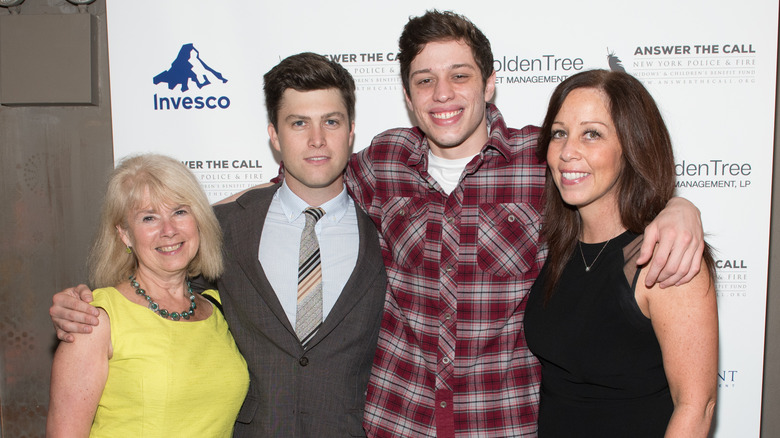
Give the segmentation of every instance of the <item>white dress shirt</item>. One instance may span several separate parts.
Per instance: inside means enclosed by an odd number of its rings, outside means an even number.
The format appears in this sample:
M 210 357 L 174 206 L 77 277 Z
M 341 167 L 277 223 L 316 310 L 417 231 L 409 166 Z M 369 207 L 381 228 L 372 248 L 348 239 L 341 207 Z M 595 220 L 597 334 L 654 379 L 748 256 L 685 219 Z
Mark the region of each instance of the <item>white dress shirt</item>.
M 302 212 L 308 207 L 321 207 L 326 213 L 314 226 L 320 247 L 322 271 L 323 321 L 334 305 L 355 267 L 359 248 L 359 236 L 357 218 L 353 200 L 348 195 L 345 188 L 333 199 L 319 206 L 310 206 L 291 191 L 285 181 L 274 195 L 266 217 L 259 246 L 258 259 L 289 320 L 294 328 L 296 319 L 298 280 L 298 264 L 301 235 L 305 225 L 305 216 Z

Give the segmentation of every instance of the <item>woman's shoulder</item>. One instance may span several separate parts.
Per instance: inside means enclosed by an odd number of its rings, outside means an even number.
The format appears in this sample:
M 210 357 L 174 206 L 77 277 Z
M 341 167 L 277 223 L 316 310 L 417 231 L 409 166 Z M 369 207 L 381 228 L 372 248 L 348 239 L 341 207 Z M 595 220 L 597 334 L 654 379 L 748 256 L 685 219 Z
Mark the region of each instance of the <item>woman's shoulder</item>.
M 121 292 L 115 287 L 104 287 L 98 288 L 92 291 L 93 298 L 92 305 L 96 307 L 102 307 L 103 304 L 108 305 L 115 301 L 117 297 L 121 296 Z
M 223 319 L 224 311 L 222 305 L 221 298 L 218 291 L 214 289 L 208 289 L 203 291 L 201 295 L 212 305 L 213 310 L 209 318 L 215 317 L 219 319 Z
M 217 303 L 221 305 L 221 298 L 218 290 L 214 289 L 207 289 L 202 292 L 203 297 L 210 297 L 214 299 Z
M 641 269 L 636 284 L 635 295 L 638 303 L 646 315 L 652 319 L 652 313 L 671 311 L 675 312 L 681 308 L 705 304 L 708 305 L 716 302 L 715 285 L 715 279 L 711 277 L 706 262 L 702 261 L 699 272 L 688 283 L 662 288 L 657 283 L 650 287 L 645 286 L 645 280 L 647 273 L 647 269 Z

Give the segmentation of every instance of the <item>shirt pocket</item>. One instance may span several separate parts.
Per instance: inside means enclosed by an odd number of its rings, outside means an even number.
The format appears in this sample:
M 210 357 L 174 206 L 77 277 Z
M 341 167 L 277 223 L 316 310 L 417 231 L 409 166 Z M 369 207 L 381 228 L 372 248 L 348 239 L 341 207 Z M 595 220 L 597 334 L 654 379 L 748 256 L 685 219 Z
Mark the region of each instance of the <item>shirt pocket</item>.
M 478 251 L 478 265 L 481 270 L 500 277 L 510 277 L 522 275 L 532 269 L 536 263 L 536 257 L 539 247 L 541 216 L 532 205 L 525 203 L 506 203 L 502 204 L 480 204 L 479 211 Z
M 425 245 L 428 206 L 424 199 L 412 197 L 395 197 L 386 201 L 382 206 L 382 235 L 392 254 L 394 263 L 409 268 L 418 268 L 422 267 Z

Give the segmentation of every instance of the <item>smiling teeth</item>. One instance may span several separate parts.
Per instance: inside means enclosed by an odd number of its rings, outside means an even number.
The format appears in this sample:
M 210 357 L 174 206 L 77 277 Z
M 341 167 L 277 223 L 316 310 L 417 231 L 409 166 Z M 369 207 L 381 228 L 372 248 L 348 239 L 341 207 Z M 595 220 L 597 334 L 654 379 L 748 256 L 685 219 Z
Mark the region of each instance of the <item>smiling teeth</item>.
M 563 178 L 570 180 L 572 180 L 582 178 L 588 175 L 588 173 L 578 172 L 564 172 L 561 174 Z
M 174 251 L 178 249 L 182 246 L 182 243 L 179 243 L 179 244 L 171 246 L 163 247 L 159 247 L 159 250 L 163 252 L 169 252 Z
M 447 119 L 455 116 L 461 113 L 463 111 L 461 110 L 457 110 L 455 111 L 446 112 L 440 113 L 432 113 L 432 117 L 436 119 Z

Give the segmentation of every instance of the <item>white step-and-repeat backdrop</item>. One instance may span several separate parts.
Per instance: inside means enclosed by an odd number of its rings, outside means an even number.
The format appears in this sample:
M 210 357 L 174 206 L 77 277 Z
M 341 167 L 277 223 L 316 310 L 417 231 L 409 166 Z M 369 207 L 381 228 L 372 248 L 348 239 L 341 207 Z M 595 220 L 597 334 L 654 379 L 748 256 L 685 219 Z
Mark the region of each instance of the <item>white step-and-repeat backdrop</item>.
M 541 123 L 552 88 L 568 76 L 585 69 L 622 67 L 645 83 L 663 111 L 675 144 L 679 194 L 698 204 L 710 242 L 717 250 L 721 351 L 715 437 L 759 436 L 765 316 L 778 31 L 778 2 L 762 0 L 621 2 L 608 0 L 540 2 L 492 1 L 416 1 L 368 2 L 356 0 L 325 2 L 262 2 L 251 0 L 107 0 L 112 113 L 115 157 L 151 150 L 175 156 L 193 169 L 214 202 L 277 175 L 278 165 L 268 141 L 262 91 L 262 75 L 286 56 L 305 51 L 320 53 L 340 62 L 353 74 L 358 87 L 356 150 L 364 147 L 383 129 L 412 124 L 405 106 L 396 55 L 398 35 L 409 16 L 421 15 L 427 9 L 453 10 L 469 17 L 492 41 L 497 73 L 496 103 L 512 127 Z

